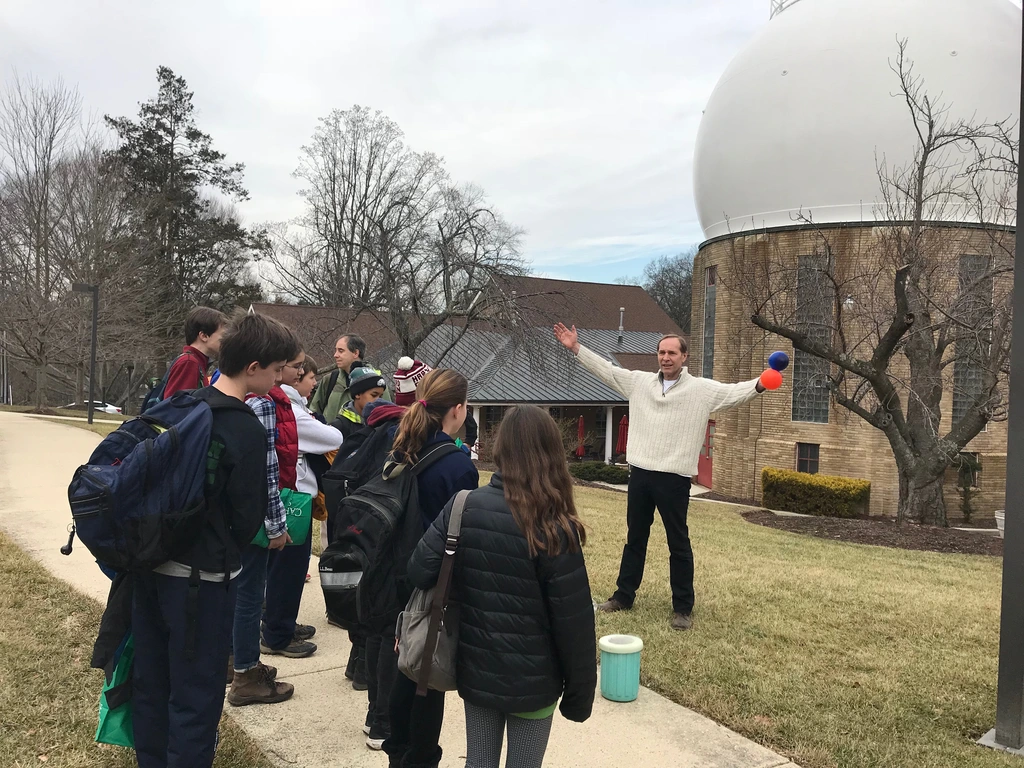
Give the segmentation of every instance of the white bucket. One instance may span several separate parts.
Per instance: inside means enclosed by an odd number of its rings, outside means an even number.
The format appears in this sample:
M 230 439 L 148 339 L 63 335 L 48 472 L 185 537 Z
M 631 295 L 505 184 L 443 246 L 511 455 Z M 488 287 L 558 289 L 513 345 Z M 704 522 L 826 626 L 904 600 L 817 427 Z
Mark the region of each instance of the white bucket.
M 997 510 L 994 514 L 997 526 L 999 537 L 1004 538 L 1005 510 Z

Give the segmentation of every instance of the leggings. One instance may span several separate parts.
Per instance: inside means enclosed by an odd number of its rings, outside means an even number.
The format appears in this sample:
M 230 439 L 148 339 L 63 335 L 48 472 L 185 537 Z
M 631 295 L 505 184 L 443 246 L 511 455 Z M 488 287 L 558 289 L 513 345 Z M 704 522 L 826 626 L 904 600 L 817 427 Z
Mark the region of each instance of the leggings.
M 508 733 L 508 748 L 506 758 L 506 768 L 541 768 L 552 724 L 552 716 L 539 720 L 521 718 L 494 710 L 481 708 L 465 701 L 467 740 L 466 768 L 498 768 L 506 728 Z

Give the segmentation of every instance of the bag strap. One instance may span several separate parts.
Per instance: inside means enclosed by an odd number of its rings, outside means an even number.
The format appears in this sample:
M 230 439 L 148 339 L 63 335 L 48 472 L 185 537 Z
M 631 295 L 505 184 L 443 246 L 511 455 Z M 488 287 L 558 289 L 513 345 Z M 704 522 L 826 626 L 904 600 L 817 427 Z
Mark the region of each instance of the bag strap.
M 431 668 L 444 613 L 450 592 L 454 560 L 460 535 L 463 513 L 469 491 L 463 490 L 456 495 L 453 503 L 442 562 L 438 581 L 434 589 L 430 616 L 417 686 L 416 695 L 422 697 L 427 695 Z
M 382 470 L 384 479 L 388 480 L 401 474 L 405 469 L 409 469 L 412 476 L 416 476 L 437 461 L 447 455 L 462 451 L 452 442 L 445 442 L 433 448 L 424 455 L 414 464 L 410 465 L 391 459 L 386 461 Z

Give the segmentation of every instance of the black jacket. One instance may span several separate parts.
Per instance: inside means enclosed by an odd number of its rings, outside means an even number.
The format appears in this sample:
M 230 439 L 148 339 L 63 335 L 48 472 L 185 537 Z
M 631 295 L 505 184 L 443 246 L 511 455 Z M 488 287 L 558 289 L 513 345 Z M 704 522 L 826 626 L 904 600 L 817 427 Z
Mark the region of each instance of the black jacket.
M 538 711 L 562 697 L 560 709 L 565 718 L 582 723 L 591 715 L 596 685 L 596 642 L 593 603 L 582 551 L 550 557 L 543 553 L 531 559 L 526 541 L 505 501 L 501 476 L 495 473 L 490 484 L 471 493 L 466 504 L 454 570 L 452 599 L 460 602 L 457 680 L 460 697 L 475 705 L 514 714 Z M 415 588 L 428 589 L 437 583 L 451 509 L 450 502 L 423 538 L 410 561 L 408 576 Z
M 203 570 L 217 572 L 233 571 L 241 566 L 240 552 L 251 542 L 263 523 L 268 505 L 266 474 L 266 431 L 252 410 L 242 401 L 224 394 L 212 386 L 195 391 L 195 398 L 206 400 L 212 409 L 213 417 L 211 440 L 224 447 L 212 485 L 207 486 L 208 519 L 205 532 L 189 555 L 177 559 L 187 565 L 197 564 Z

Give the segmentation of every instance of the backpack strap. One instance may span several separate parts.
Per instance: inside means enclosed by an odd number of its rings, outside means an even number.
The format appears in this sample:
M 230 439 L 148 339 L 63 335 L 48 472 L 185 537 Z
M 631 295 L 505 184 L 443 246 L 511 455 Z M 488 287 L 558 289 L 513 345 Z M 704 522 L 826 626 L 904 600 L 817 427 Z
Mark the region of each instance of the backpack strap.
M 340 368 L 336 368 L 330 375 L 328 380 L 327 395 L 328 399 L 333 392 L 335 388 L 340 374 Z
M 454 453 L 461 453 L 460 449 L 451 441 L 437 445 L 425 454 L 415 463 L 411 465 L 391 459 L 386 461 L 383 468 L 383 478 L 389 480 L 400 475 L 407 467 L 414 477 L 445 456 Z
M 431 668 L 439 634 L 442 627 L 451 587 L 454 559 L 461 533 L 461 524 L 466 501 L 470 492 L 462 489 L 455 496 L 450 517 L 442 562 L 438 581 L 434 589 L 430 616 L 417 686 L 416 695 L 422 697 L 427 695 Z

